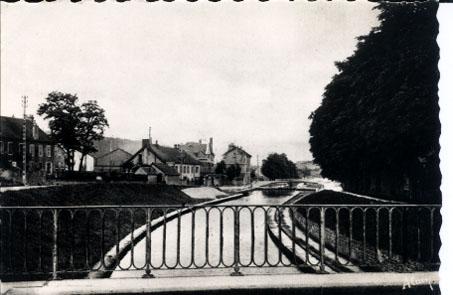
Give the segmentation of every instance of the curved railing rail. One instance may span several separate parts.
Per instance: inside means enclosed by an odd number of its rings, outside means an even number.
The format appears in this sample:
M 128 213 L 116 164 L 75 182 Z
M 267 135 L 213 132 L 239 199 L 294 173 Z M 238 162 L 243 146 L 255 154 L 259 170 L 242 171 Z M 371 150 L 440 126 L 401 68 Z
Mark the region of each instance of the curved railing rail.
M 439 264 L 438 250 L 440 246 L 439 231 L 441 221 L 440 206 L 428 204 L 415 205 L 407 204 L 354 204 L 342 205 L 334 204 L 240 205 L 216 205 L 173 206 L 79 206 L 4 207 L 0 208 L 0 275 L 3 280 L 19 280 L 84 277 L 89 272 L 108 269 L 117 271 L 142 270 L 148 276 L 152 275 L 153 270 L 170 269 L 231 268 L 233 274 L 240 274 L 240 269 L 246 267 L 297 267 L 302 270 L 315 272 L 362 271 L 411 271 L 436 269 Z M 121 253 L 120 245 L 124 239 L 130 239 L 131 246 L 128 254 Z M 164 218 L 161 226 L 153 227 L 151 222 L 157 218 Z M 146 231 L 141 240 L 134 236 L 140 227 Z M 171 221 L 165 222 L 169 212 L 177 212 Z

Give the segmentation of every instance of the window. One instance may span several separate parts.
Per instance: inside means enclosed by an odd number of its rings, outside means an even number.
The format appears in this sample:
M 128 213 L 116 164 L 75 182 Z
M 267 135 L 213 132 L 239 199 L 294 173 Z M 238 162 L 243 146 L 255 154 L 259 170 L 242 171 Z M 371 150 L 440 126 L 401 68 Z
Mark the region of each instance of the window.
M 195 169 L 195 173 L 199 173 L 199 166 L 196 166 Z
M 11 155 L 13 152 L 13 144 L 12 142 L 8 142 L 7 149 L 7 153 Z
M 3 141 L 0 141 L 0 154 L 4 153 L 4 145 Z
M 39 157 L 43 157 L 43 145 L 39 144 L 38 147 L 38 155 Z
M 51 151 L 52 149 L 50 145 L 47 145 L 46 148 L 46 155 L 47 157 L 51 157 Z
M 47 174 L 52 174 L 52 163 L 50 162 L 46 162 L 46 164 L 45 169 Z
M 191 166 L 191 173 L 194 173 L 194 166 Z
M 29 147 L 29 152 L 32 158 L 33 157 L 35 156 L 35 146 L 34 144 L 30 144 Z

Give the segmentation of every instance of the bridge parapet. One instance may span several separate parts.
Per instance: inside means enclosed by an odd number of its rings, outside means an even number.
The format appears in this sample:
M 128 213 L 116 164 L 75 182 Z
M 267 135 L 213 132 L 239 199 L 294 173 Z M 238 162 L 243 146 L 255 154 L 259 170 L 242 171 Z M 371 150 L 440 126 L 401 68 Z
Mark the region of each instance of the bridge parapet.
M 440 205 L 376 204 L 330 204 L 291 204 L 274 206 L 252 205 L 225 205 L 219 204 L 187 207 L 175 206 L 96 206 L 74 207 L 0 207 L 0 230 L 0 274 L 3 280 L 25 280 L 59 278 L 82 278 L 91 272 L 141 270 L 149 277 L 155 270 L 230 269 L 232 274 L 240 274 L 242 268 L 255 267 L 295 267 L 304 271 L 320 272 L 333 271 L 349 266 L 356 266 L 365 271 L 392 269 L 402 271 L 436 270 L 439 264 L 438 252 L 440 245 L 438 234 L 440 223 Z M 270 216 L 274 216 L 274 237 L 277 242 L 289 238 L 292 244 L 290 254 L 273 242 L 269 237 Z M 120 251 L 123 239 L 130 240 L 128 252 Z M 152 221 L 159 217 L 163 218 L 163 222 L 157 228 Z M 303 249 L 306 256 L 302 257 L 296 255 L 296 248 Z M 134 229 L 143 229 L 138 237 Z M 173 217 L 171 221 L 166 219 L 171 213 Z

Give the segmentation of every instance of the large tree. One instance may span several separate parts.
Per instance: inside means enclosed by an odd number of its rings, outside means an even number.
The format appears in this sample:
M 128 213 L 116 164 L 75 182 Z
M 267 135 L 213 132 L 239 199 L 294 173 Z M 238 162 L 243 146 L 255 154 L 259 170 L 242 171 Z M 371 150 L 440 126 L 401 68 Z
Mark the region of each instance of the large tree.
M 437 84 L 439 76 L 437 65 L 439 54 L 436 38 L 438 31 L 438 24 L 436 18 L 437 2 L 399 3 L 384 2 L 378 5 L 380 25 L 372 29 L 368 35 L 359 37 L 356 52 L 344 61 L 336 63 L 338 72 L 326 87 L 321 105 L 311 116 L 310 139 L 311 149 L 315 162 L 321 166 L 323 176 L 342 182 L 345 188 L 356 191 L 388 195 L 400 194 L 404 186 L 409 186 L 412 194 L 439 194 L 440 175 L 438 154 L 440 129 Z
M 52 92 L 45 98 L 46 102 L 39 105 L 38 114 L 44 117 L 44 119 L 49 120 L 49 126 L 52 138 L 58 146 L 64 150 L 65 154 L 65 161 L 69 170 L 74 170 L 74 155 L 75 151 L 79 151 L 82 155 L 79 170 L 81 169 L 84 157 L 89 153 L 97 151 L 94 145 L 94 141 L 102 139 L 104 131 L 108 124 L 104 111 L 95 101 L 89 101 L 79 106 L 77 95 L 70 94 L 59 92 Z
M 295 164 L 287 158 L 286 154 L 271 153 L 267 158 L 263 160 L 263 163 L 261 169 L 262 174 L 268 178 L 272 180 L 279 179 L 283 179 L 298 178 L 297 168 Z

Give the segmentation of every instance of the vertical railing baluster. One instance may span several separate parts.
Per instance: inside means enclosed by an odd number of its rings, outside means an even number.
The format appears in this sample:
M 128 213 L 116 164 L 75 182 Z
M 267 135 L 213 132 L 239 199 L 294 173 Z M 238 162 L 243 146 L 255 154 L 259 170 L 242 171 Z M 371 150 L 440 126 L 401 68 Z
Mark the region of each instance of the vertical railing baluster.
M 417 209 L 417 217 L 418 215 L 417 222 L 417 253 L 416 258 L 417 256 L 417 262 L 420 262 L 421 260 L 421 220 L 421 209 L 419 206 Z
M 309 255 L 310 251 L 309 242 L 309 233 L 310 235 L 309 228 L 309 219 L 311 208 L 312 207 L 307 207 L 309 208 L 306 208 L 305 228 L 305 260 L 308 266 L 309 265 L 311 264 Z
M 367 209 L 362 207 L 362 244 L 363 248 L 362 257 L 362 263 L 367 264 L 366 257 L 366 248 L 367 250 L 366 243 L 366 223 Z
M 119 210 L 115 210 L 115 224 L 116 232 L 115 230 L 116 239 L 116 243 L 115 247 L 116 251 L 116 257 L 119 257 L 119 253 L 120 251 L 119 247 L 120 239 L 120 219 L 121 209 L 117 209 Z M 118 267 L 121 261 L 117 261 Z
M 146 246 L 145 253 L 145 263 L 146 267 L 145 274 L 141 277 L 146 278 L 152 278 L 155 276 L 151 274 L 151 265 L 150 267 L 151 259 L 151 251 L 150 247 L 151 239 L 151 213 L 150 208 L 146 208 L 146 237 L 145 248 Z
M 393 220 L 392 222 L 393 207 L 388 210 L 388 229 L 389 247 L 388 252 L 389 260 L 393 259 L 392 258 L 393 253 L 392 249 L 393 247 L 393 243 L 392 224 Z
M 255 212 L 256 206 L 253 211 L 252 209 L 251 212 L 251 262 L 256 265 L 255 256 Z
M 336 222 L 335 229 L 335 259 L 339 264 L 339 233 L 340 235 L 339 226 L 340 221 L 339 218 L 339 209 L 337 208 L 335 208 L 335 218 Z
M 89 231 L 89 225 L 90 211 L 89 209 L 85 209 L 86 218 L 85 227 L 85 268 L 87 270 L 91 270 L 90 264 L 89 261 L 90 260 L 89 253 L 89 236 L 90 238 Z
M 376 251 L 375 253 L 377 262 L 380 262 L 381 260 L 380 255 L 380 251 L 379 246 L 380 248 L 379 241 L 379 226 L 380 218 L 379 216 L 380 210 L 378 207 L 375 211 L 376 216 L 376 220 L 375 229 L 376 230 L 375 237 L 375 243 Z
M 223 215 L 225 211 L 225 206 L 224 208 L 220 210 L 220 218 L 219 227 L 220 231 L 219 238 L 219 253 L 220 257 L 219 258 L 220 264 L 226 265 L 225 264 L 225 262 L 223 258 L 224 239 L 223 222 Z
M 13 248 L 12 243 L 13 237 L 12 224 L 13 214 L 14 210 L 10 210 L 9 213 L 9 222 L 8 226 L 9 230 L 8 229 L 9 239 L 9 245 L 8 249 L 9 255 L 9 267 L 10 271 L 13 271 L 13 267 L 12 246 Z
M 100 209 L 101 221 L 101 231 L 100 250 L 100 257 L 101 264 L 104 268 L 106 265 L 105 266 L 104 251 L 105 253 L 104 249 L 105 239 L 104 235 L 105 227 L 105 211 L 104 209 Z
M 71 236 L 70 255 L 70 269 L 72 270 L 76 269 L 74 267 L 74 246 L 75 240 L 74 235 L 75 235 L 74 216 L 74 211 L 70 210 L 70 215 L 71 219 L 70 223 L 71 233 L 70 232 Z
M 239 215 L 239 211 L 237 206 L 235 206 L 234 209 L 234 272 L 230 274 L 233 276 L 241 276 L 242 274 L 239 270 L 240 248 L 240 226 Z
M 58 209 L 53 209 L 53 238 L 52 259 L 52 279 L 56 280 L 57 278 L 58 280 Z
M 210 211 L 206 208 L 204 208 L 206 216 L 205 225 L 205 265 L 209 263 L 209 218 L 210 214 L 209 213 Z
M 293 264 L 296 265 L 297 265 L 296 253 L 295 244 L 296 237 L 295 228 L 295 214 L 294 209 L 298 210 L 297 209 L 297 208 L 290 207 L 291 219 L 292 219 L 291 234 L 292 246 L 293 260 Z
M 267 230 L 269 222 L 268 221 L 268 213 L 269 207 L 267 208 L 263 208 L 264 212 L 264 225 L 263 223 L 264 229 L 264 262 L 268 264 L 268 265 L 270 264 L 268 258 L 268 243 L 269 245 L 268 238 L 268 234 Z
M 0 275 L 3 275 L 4 271 L 4 263 L 5 261 L 3 251 L 4 247 L 3 244 L 5 240 L 3 236 L 4 217 L 5 215 L 6 209 L 5 211 L 1 210 L 0 211 Z
M 28 229 L 27 225 L 28 217 L 28 210 L 24 210 L 24 245 L 23 256 L 24 254 L 23 268 L 24 272 L 27 272 L 27 268 L 28 246 Z
M 164 208 L 166 209 L 163 209 L 163 222 L 162 241 L 162 265 L 166 266 L 167 265 L 166 260 L 166 249 L 167 231 L 167 216 L 168 208 Z
M 436 209 L 430 209 L 430 251 L 429 262 L 432 263 L 433 263 L 434 257 L 434 229 L 433 231 L 434 223 L 434 210 Z
M 129 209 L 130 217 L 130 221 L 131 231 L 130 235 L 131 247 L 131 251 L 130 249 L 131 255 L 130 268 L 135 268 L 135 257 L 134 253 L 135 244 L 134 239 L 135 221 L 135 213 L 133 209 L 131 208 Z
M 325 260 L 324 262 L 325 256 L 324 258 L 325 254 L 325 209 L 326 208 L 322 207 L 320 209 L 320 270 L 321 272 L 325 272 Z
M 276 211 L 276 214 L 278 218 L 278 237 L 280 245 L 282 245 L 282 216 L 281 207 L 277 207 L 279 206 L 275 207 Z M 282 252 L 281 248 L 283 247 L 277 247 L 278 249 L 278 260 L 277 265 L 280 264 L 282 264 Z
M 191 259 L 190 266 L 191 266 L 195 264 L 195 218 L 196 218 L 194 209 L 192 209 L 192 213 L 191 228 Z
M 177 228 L 177 235 L 176 248 L 177 246 L 176 255 L 176 265 L 181 265 L 180 258 L 181 237 L 181 210 L 178 211 Z
M 352 259 L 352 252 L 353 234 L 353 212 L 355 208 L 355 207 L 348 209 L 349 213 L 349 234 L 348 251 L 349 261 L 353 260 Z
M 42 219 L 43 211 L 39 210 L 38 212 L 39 220 L 39 238 L 38 257 L 38 268 L 39 272 L 43 272 L 42 261 L 42 246 L 43 242 L 42 235 Z

